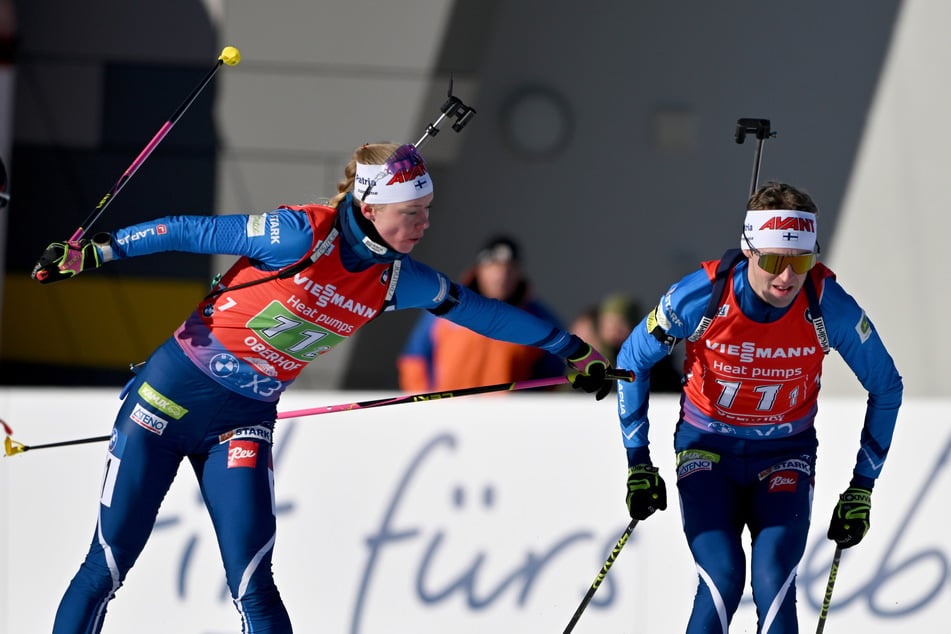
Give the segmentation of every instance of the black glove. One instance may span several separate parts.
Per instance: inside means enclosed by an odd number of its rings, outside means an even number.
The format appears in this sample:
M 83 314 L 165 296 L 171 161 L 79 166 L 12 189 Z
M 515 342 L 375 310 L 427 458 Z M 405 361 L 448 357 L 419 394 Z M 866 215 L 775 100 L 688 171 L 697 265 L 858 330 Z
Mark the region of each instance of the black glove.
M 835 541 L 840 548 L 849 548 L 858 544 L 869 530 L 870 524 L 870 504 L 871 490 L 863 488 L 850 486 L 840 495 L 839 500 L 834 510 L 827 535 L 829 539 Z
M 648 464 L 640 464 L 629 468 L 628 474 L 626 502 L 631 519 L 644 520 L 658 510 L 665 510 L 667 506 L 666 486 L 656 467 Z
M 580 372 L 571 380 L 572 388 L 580 389 L 588 393 L 595 393 L 596 400 L 600 401 L 608 395 L 614 382 L 606 377 L 606 372 L 610 368 L 610 364 L 598 351 L 588 344 L 582 341 L 573 354 L 566 359 L 569 365 Z
M 81 239 L 77 241 L 55 242 L 50 244 L 43 253 L 35 265 L 31 275 L 33 279 L 45 284 L 71 278 L 86 270 L 97 268 L 102 264 L 99 251 L 93 241 L 86 239 Z

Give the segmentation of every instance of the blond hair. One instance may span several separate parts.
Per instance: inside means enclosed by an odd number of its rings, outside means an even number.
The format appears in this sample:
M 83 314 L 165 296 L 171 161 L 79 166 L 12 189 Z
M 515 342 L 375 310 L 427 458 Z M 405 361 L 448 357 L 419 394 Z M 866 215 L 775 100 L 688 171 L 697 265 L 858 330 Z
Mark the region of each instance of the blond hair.
M 354 191 L 354 186 L 357 162 L 366 165 L 382 165 L 392 156 L 399 146 L 393 143 L 377 143 L 375 144 L 365 144 L 355 149 L 350 160 L 344 170 L 344 179 L 338 182 L 337 189 L 338 193 L 328 201 L 328 206 L 336 207 L 346 194 Z

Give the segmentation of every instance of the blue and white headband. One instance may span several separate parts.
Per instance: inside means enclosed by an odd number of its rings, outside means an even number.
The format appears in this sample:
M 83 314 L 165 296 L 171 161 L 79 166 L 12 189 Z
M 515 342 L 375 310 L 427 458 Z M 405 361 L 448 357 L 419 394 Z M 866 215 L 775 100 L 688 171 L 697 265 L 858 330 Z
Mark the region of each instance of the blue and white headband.
M 815 250 L 817 238 L 817 230 L 816 217 L 814 213 L 796 210 L 747 210 L 743 233 L 740 242 L 741 249 L 748 250 L 752 247 L 757 250 L 770 249 L 796 249 L 811 252 Z
M 384 165 L 370 165 L 357 162 L 354 186 L 354 197 L 369 204 L 384 204 L 405 202 L 426 196 L 434 191 L 433 183 L 424 160 L 413 145 L 407 144 L 400 147 L 389 157 Z

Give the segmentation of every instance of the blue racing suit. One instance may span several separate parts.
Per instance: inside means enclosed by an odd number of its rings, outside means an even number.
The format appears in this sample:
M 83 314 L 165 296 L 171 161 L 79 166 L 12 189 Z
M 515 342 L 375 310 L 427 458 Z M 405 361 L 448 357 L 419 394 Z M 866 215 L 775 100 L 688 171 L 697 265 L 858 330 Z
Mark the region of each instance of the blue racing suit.
M 790 348 L 766 348 L 755 336 L 713 341 L 702 335 L 687 347 L 685 389 L 674 437 L 683 528 L 700 576 L 687 633 L 725 633 L 744 593 L 746 562 L 740 536 L 745 526 L 750 530 L 752 591 L 759 622 L 757 631 L 763 634 L 796 633 L 795 572 L 805 548 L 810 519 L 817 442 L 814 426 L 819 373 L 805 381 L 744 380 L 765 375 L 762 358 L 813 353 L 812 361 L 786 362 L 785 372 L 796 375 L 812 364 L 821 364 L 822 348 L 809 320 L 804 298 L 784 308 L 773 307 L 756 296 L 747 279 L 748 260 L 742 258 L 729 273 L 720 307 L 708 330 L 713 332 L 718 320 L 746 322 L 737 332 L 763 333 L 761 324 L 774 324 L 772 338 L 788 336 Z M 840 354 L 869 394 L 860 446 L 851 484 L 871 489 L 887 456 L 902 396 L 902 381 L 876 330 L 854 299 L 830 276 L 823 279 L 819 302 L 830 346 Z M 657 307 L 635 328 L 619 352 L 618 367 L 633 370 L 638 378 L 632 383 L 619 382 L 618 404 L 621 429 L 629 465 L 649 464 L 648 369 L 671 351 L 674 344 L 697 333 L 714 288 L 709 271 L 701 269 L 683 278 L 663 295 Z M 762 418 L 732 416 L 730 408 L 744 382 L 764 404 Z M 727 370 L 739 380 L 725 380 L 710 367 L 699 371 L 694 358 L 705 353 L 704 347 L 735 356 Z M 784 402 L 795 414 L 793 419 L 765 416 L 784 391 L 795 396 Z M 722 390 L 719 399 L 701 397 Z
M 190 461 L 217 534 L 230 592 L 242 620 L 242 633 L 289 633 L 292 626 L 270 572 L 276 530 L 271 447 L 278 397 L 292 380 L 278 380 L 277 363 L 290 367 L 297 361 L 259 343 L 269 331 L 276 334 L 287 326 L 289 311 L 274 312 L 285 321 L 270 326 L 248 322 L 247 337 L 230 332 L 231 341 L 254 340 L 256 358 L 218 354 L 205 360 L 201 348 L 220 344 L 213 329 L 201 330 L 202 318 L 241 303 L 242 294 L 278 287 L 275 279 L 244 289 L 218 289 L 221 302 L 213 306 L 207 297 L 179 330 L 154 352 L 125 389 L 109 447 L 97 525 L 88 554 L 60 602 L 53 634 L 101 632 L 107 604 L 113 598 L 149 537 L 162 501 L 184 457 Z M 316 322 L 320 312 L 318 291 L 346 285 L 348 276 L 382 269 L 391 289 L 381 310 L 425 308 L 489 337 L 535 346 L 562 357 L 572 354 L 582 342 L 575 336 L 517 308 L 481 296 L 451 282 L 446 275 L 388 248 L 356 213 L 350 195 L 339 205 L 334 220 L 335 238 L 314 235 L 314 215 L 297 208 L 282 208 L 262 215 L 171 216 L 121 229 L 111 234 L 111 258 L 118 260 L 164 251 L 242 255 L 244 266 L 275 273 L 305 260 L 317 244 L 324 254 L 335 254 L 340 279 L 311 279 L 300 274 L 292 281 L 301 288 L 292 308 Z M 324 345 L 298 357 L 306 361 L 329 348 Z M 343 337 L 325 331 L 320 336 L 337 344 Z M 363 306 L 352 310 L 375 316 L 375 308 Z M 384 265 L 399 262 L 398 275 Z M 324 208 L 323 217 L 335 212 Z

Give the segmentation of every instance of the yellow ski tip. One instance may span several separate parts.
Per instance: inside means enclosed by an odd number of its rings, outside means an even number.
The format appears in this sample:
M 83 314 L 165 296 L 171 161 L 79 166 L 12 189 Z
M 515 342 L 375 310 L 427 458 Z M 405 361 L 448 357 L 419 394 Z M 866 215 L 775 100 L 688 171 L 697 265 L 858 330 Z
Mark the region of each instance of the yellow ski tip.
M 27 447 L 21 443 L 14 441 L 11 437 L 7 436 L 4 442 L 4 448 L 5 456 L 12 456 L 26 451 Z

